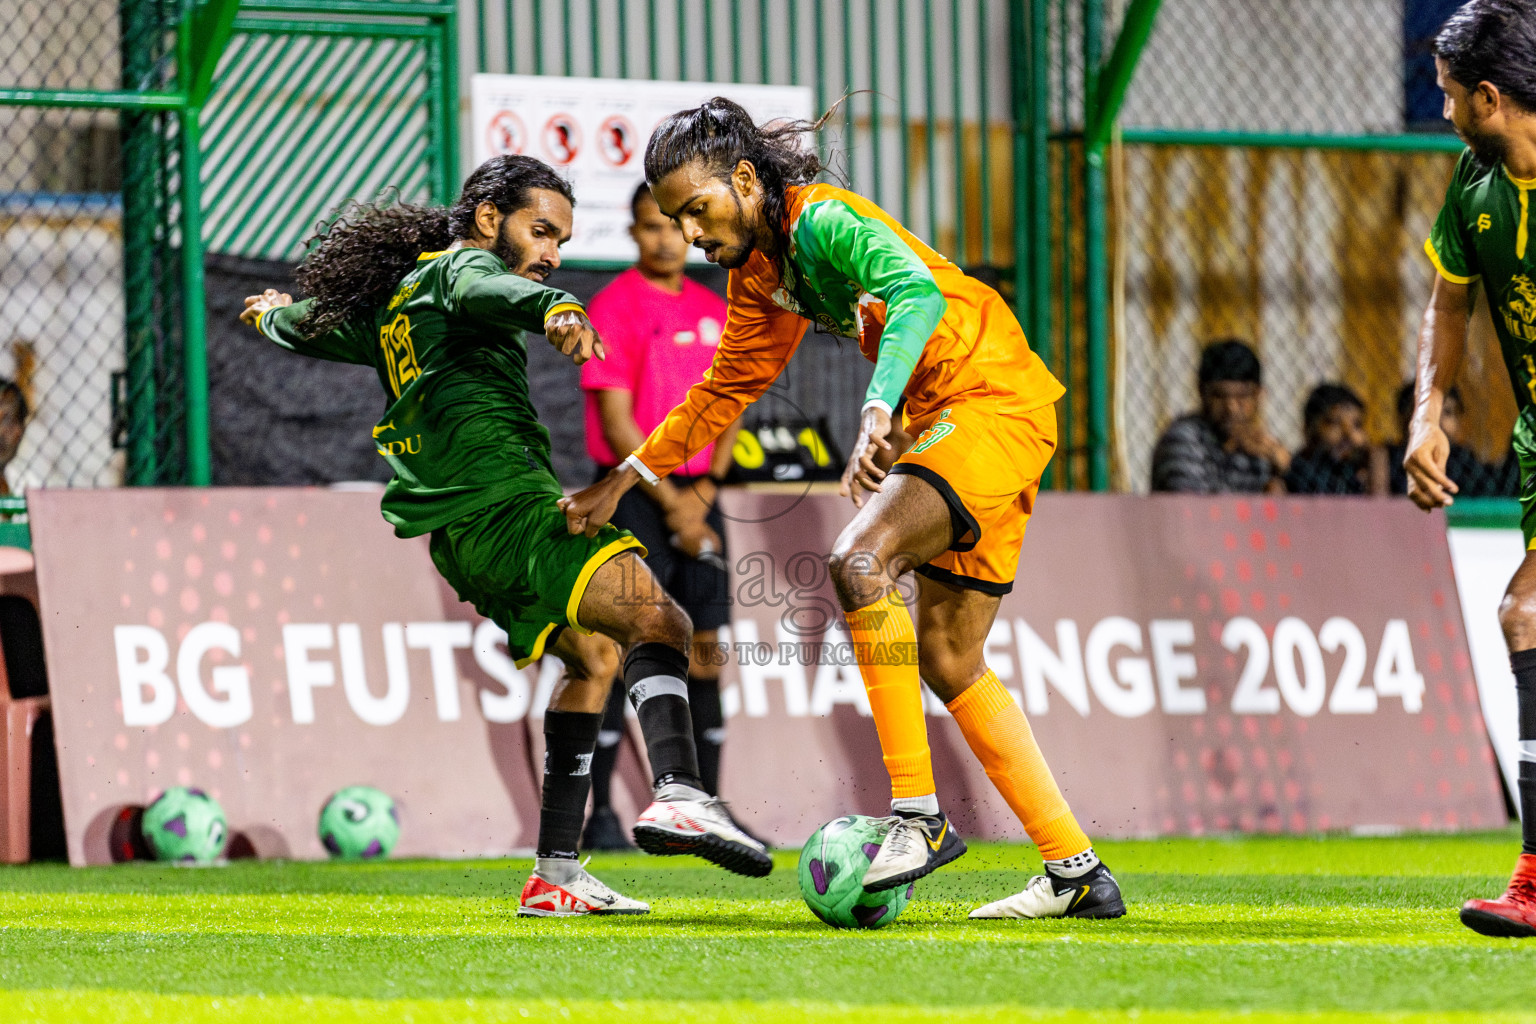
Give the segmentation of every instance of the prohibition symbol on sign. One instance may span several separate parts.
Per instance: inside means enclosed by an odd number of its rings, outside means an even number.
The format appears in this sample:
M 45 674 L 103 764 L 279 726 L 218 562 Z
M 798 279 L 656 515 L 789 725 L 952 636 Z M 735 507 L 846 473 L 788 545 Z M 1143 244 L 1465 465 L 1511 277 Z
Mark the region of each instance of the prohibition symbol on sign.
M 556 164 L 563 165 L 571 163 L 577 156 L 580 148 L 579 129 L 574 118 L 566 114 L 556 114 L 549 119 L 542 132 L 542 140 L 546 153 Z
M 636 150 L 635 143 L 636 133 L 632 124 L 622 115 L 611 115 L 602 122 L 597 132 L 597 143 L 599 152 L 606 163 L 615 168 L 625 167 L 635 155 Z
M 513 111 L 501 110 L 492 118 L 487 128 L 487 148 L 492 156 L 515 155 L 523 153 L 527 143 L 527 132 L 522 120 Z

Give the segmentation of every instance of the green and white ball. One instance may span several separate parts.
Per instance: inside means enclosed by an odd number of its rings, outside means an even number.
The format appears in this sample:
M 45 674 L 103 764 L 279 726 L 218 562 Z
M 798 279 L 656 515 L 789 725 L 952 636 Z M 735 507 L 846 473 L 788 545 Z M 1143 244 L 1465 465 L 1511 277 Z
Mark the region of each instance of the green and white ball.
M 332 795 L 322 810 L 319 820 L 319 838 L 332 858 L 351 860 L 377 859 L 387 857 L 398 841 L 400 832 L 398 813 L 392 798 L 378 789 L 366 786 L 350 786 Z
M 813 833 L 802 848 L 798 869 L 800 889 L 807 905 L 820 920 L 835 928 L 872 929 L 886 926 L 903 911 L 912 897 L 914 886 L 909 885 L 877 893 L 866 893 L 861 882 L 885 836 L 875 818 L 850 814 L 832 820 Z
M 144 811 L 141 828 L 144 838 L 158 860 L 186 864 L 209 864 L 215 862 L 223 853 L 228 833 L 227 823 L 224 812 L 216 800 L 198 788 L 176 787 L 166 791 Z

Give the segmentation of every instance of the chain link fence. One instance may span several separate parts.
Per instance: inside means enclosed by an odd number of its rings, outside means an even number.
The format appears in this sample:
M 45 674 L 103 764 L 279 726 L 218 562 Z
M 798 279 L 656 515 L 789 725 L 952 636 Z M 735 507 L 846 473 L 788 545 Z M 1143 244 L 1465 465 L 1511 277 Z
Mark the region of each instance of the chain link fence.
M 0 105 L 0 375 L 17 383 L 32 412 L 18 451 L 5 469 L 8 485 L 17 490 L 36 485 L 109 485 L 124 481 L 127 408 L 135 401 L 127 374 L 130 361 L 125 325 L 130 290 L 148 301 L 136 311 L 136 344 L 146 350 L 159 343 L 175 313 L 155 300 L 161 293 L 157 260 L 124 260 L 124 181 L 139 189 L 146 180 L 132 177 L 157 150 L 158 115 L 54 105 L 60 90 L 100 93 L 156 87 L 167 57 L 160 39 L 165 10 L 153 3 L 102 4 L 93 0 L 0 0 L 0 86 L 37 91 L 39 105 Z M 165 172 L 163 163 L 149 172 L 151 178 Z M 137 47 L 137 59 L 122 59 Z
M 206 0 L 0 0 L 0 376 L 15 381 L 31 408 L 30 421 L 16 456 L 4 469 L 16 491 L 35 485 L 184 484 L 208 479 L 209 449 L 227 454 L 221 482 L 320 482 L 360 475 L 353 467 L 377 463 L 365 428 L 287 437 L 279 427 L 321 424 L 331 412 L 346 420 L 347 428 L 377 401 L 371 378 L 351 389 L 370 388 L 369 403 L 320 374 L 301 409 L 299 390 L 282 386 L 291 365 L 269 370 L 264 390 L 233 333 L 241 299 L 257 276 L 281 285 L 315 223 L 348 198 L 369 198 L 394 185 L 406 201 L 443 200 L 456 188 L 454 4 L 422 2 L 371 9 L 326 0 L 247 0 L 237 19 L 232 4 Z M 293 481 L 275 472 L 254 480 L 249 473 L 261 468 L 298 466 L 314 473 Z M 210 54 L 224 53 L 208 94 L 206 73 L 213 73 Z M 209 396 L 204 365 L 225 388 Z M 232 45 L 214 22 L 234 18 Z M 208 401 L 223 400 L 207 436 Z M 338 460 L 323 457 L 327 445 L 346 450 Z M 217 318 L 208 324 L 203 315 L 205 297 Z
M 1109 151 L 1112 450 L 1116 489 L 1146 491 L 1155 440 L 1172 419 L 1197 407 L 1196 372 L 1202 345 L 1231 336 L 1251 343 L 1264 365 L 1263 422 L 1292 451 L 1303 445 L 1302 407 L 1311 389 L 1322 382 L 1342 382 L 1364 399 L 1369 437 L 1380 444 L 1400 438 L 1394 396 L 1412 374 L 1417 330 L 1435 273 L 1421 251 L 1460 147 L 1438 121 L 1439 91 L 1425 88 L 1426 45 L 1443 16 L 1402 0 L 1165 0 L 1121 112 L 1122 142 Z M 1503 459 L 1513 410 L 1487 324 L 1477 327 L 1462 387 L 1468 410 L 1465 440 L 1487 461 Z M 1081 76 L 1058 61 L 1055 70 L 1071 83 Z M 1124 5 L 1108 4 L 1105 14 L 1111 28 Z

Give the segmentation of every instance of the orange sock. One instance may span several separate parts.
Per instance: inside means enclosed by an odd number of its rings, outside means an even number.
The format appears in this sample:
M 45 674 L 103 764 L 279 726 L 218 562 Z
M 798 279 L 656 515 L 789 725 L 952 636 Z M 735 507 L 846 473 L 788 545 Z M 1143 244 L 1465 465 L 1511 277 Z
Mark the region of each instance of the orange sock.
M 916 652 L 916 639 L 913 621 L 898 592 L 865 607 L 845 614 L 882 748 L 883 759 L 891 779 L 893 799 L 927 796 L 936 792 L 927 735 Z
M 1064 859 L 1088 850 L 1091 844 L 1074 817 L 1048 767 L 1022 711 L 991 669 L 947 706 L 988 776 L 1017 816 L 1046 861 Z

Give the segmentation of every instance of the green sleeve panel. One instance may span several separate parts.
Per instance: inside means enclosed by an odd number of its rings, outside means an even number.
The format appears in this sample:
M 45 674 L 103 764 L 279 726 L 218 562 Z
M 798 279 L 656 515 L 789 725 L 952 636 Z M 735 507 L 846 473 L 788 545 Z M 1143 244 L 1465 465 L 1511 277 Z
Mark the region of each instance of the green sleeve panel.
M 330 331 L 313 338 L 307 338 L 298 326 L 313 304 L 312 298 L 284 307 L 276 307 L 263 314 L 258 321 L 258 331 L 281 347 L 300 354 L 333 361 L 373 366 L 376 343 L 372 321 L 355 318 Z
M 1434 223 L 1425 250 L 1441 275 L 1454 283 L 1467 284 L 1481 275 L 1475 248 L 1470 237 L 1472 227 L 1463 203 L 1464 192 L 1468 184 L 1476 175 L 1478 169 L 1470 150 L 1464 152 L 1457 164 L 1442 207 Z
M 861 216 L 845 202 L 831 199 L 808 205 L 796 222 L 795 241 L 802 260 L 829 265 L 840 275 L 886 304 L 886 319 L 873 376 L 864 402 L 882 401 L 888 409 L 895 409 L 927 342 L 946 313 L 947 302 L 932 273 L 917 253 L 883 222 Z
M 508 272 L 502 260 L 485 250 L 472 248 L 455 252 L 444 258 L 453 260 L 448 272 L 450 306 L 459 313 L 493 328 L 541 333 L 547 318 L 564 307 L 579 311 L 583 308 L 573 295 Z

